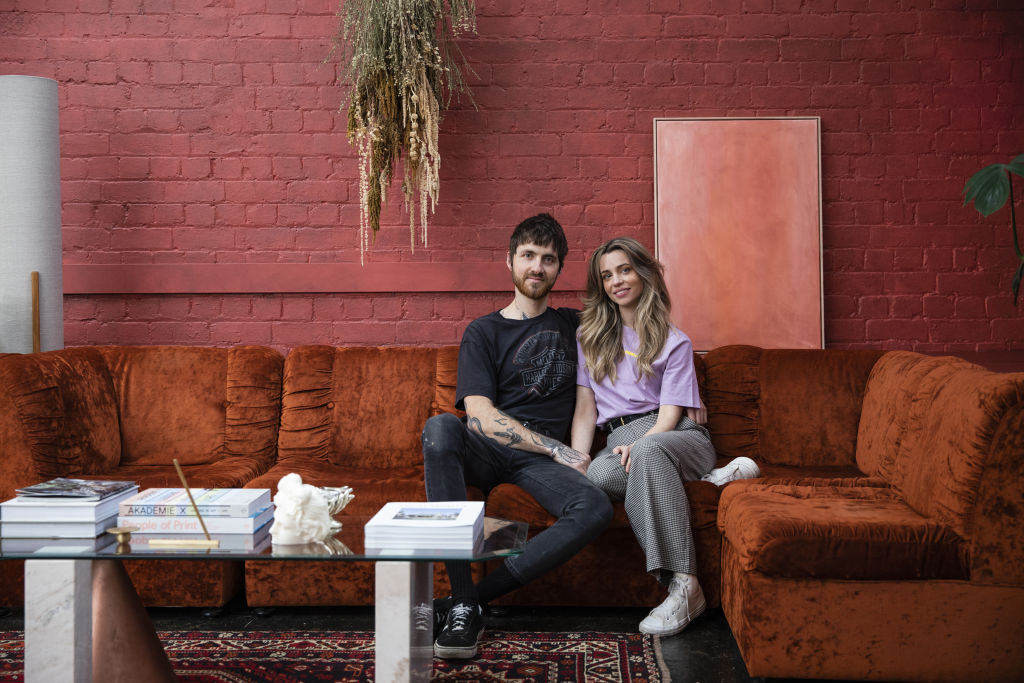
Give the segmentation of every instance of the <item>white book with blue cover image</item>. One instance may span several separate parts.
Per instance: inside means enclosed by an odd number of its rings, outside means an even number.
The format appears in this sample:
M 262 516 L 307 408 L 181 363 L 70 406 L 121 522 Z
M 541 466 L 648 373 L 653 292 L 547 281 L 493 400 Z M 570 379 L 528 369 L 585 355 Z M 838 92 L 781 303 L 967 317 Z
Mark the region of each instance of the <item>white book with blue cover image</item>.
M 484 506 L 483 501 L 443 501 L 439 502 L 394 502 L 385 504 L 365 526 L 365 540 L 367 547 L 395 547 L 454 549 L 474 549 L 481 541 L 483 528 Z

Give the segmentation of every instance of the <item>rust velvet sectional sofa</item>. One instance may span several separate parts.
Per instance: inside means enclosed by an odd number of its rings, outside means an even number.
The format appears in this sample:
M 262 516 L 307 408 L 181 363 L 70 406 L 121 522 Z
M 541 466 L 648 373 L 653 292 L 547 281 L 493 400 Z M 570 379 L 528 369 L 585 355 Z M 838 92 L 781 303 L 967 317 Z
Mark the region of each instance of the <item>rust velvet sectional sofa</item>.
M 704 481 L 687 482 L 702 585 L 710 605 L 723 607 L 748 669 L 753 676 L 909 680 L 1016 680 L 1024 665 L 1024 535 L 1019 519 L 1024 507 L 1024 374 L 993 373 L 959 359 L 896 351 L 775 350 L 730 345 L 694 359 L 720 463 L 744 454 L 759 463 L 763 477 L 717 487 Z M 269 487 L 290 471 L 317 485 L 351 485 L 357 496 L 345 511 L 346 526 L 360 524 L 388 500 L 424 498 L 419 434 L 428 416 L 453 409 L 457 348 L 305 346 L 282 355 L 268 348 L 132 347 L 75 348 L 38 354 L 0 356 L 0 499 L 12 496 L 15 487 L 56 476 L 135 479 L 143 487 L 176 485 L 171 457 L 181 460 L 192 485 Z M 156 605 L 221 605 L 241 591 L 252 606 L 369 604 L 372 600 L 372 566 L 365 563 L 181 563 L 128 563 L 129 574 L 146 603 Z M 654 605 L 663 592 L 643 570 L 643 559 L 620 504 L 610 528 L 566 566 L 504 598 L 504 603 L 560 605 Z M 488 515 L 528 521 L 534 534 L 554 521 L 527 494 L 511 484 L 469 493 L 486 500 Z M 20 562 L 0 562 L 0 604 L 20 602 Z M 438 594 L 448 587 L 438 566 Z

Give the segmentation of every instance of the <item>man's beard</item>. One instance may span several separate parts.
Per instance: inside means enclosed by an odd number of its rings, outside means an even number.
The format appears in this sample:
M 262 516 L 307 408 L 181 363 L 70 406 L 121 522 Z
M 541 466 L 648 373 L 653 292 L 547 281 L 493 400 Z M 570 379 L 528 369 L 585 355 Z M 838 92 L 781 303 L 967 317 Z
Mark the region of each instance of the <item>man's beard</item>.
M 530 289 L 527 283 L 527 274 L 518 277 L 513 273 L 513 279 L 516 289 L 525 296 L 533 300 L 540 300 L 547 296 L 554 284 L 554 280 L 549 281 L 546 279 L 534 289 Z

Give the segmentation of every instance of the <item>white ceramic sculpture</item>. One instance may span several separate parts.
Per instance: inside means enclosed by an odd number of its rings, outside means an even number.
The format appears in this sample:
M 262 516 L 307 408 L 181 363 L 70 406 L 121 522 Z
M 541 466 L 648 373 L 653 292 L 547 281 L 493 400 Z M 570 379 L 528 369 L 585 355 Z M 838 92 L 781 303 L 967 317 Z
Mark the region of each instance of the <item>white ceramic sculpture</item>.
M 273 497 L 276 508 L 274 521 L 270 531 L 274 544 L 302 544 L 320 541 L 332 534 L 332 523 L 328 501 L 318 488 L 308 484 L 303 484 L 301 476 L 295 473 L 289 473 L 279 480 L 277 494 Z

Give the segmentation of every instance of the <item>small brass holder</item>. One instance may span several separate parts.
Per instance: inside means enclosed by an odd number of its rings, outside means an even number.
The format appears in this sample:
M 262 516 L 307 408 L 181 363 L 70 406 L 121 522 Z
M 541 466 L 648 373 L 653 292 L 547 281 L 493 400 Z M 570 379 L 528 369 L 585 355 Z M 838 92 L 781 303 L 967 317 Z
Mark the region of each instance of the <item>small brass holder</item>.
M 129 526 L 127 527 L 113 527 L 106 530 L 106 533 L 113 534 L 116 538 L 118 545 L 126 544 L 130 544 L 131 540 L 131 533 L 140 529 L 136 526 Z

